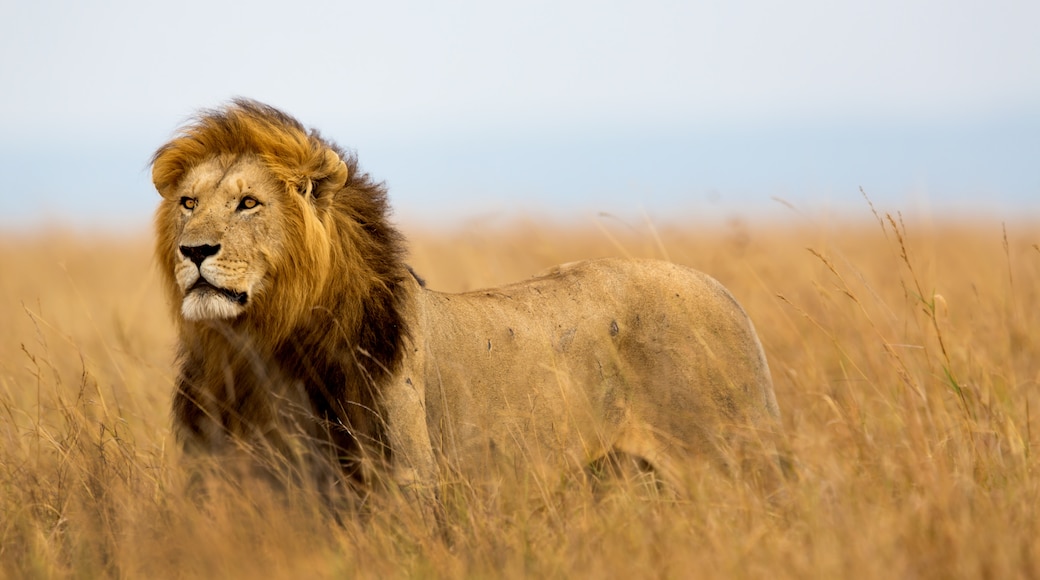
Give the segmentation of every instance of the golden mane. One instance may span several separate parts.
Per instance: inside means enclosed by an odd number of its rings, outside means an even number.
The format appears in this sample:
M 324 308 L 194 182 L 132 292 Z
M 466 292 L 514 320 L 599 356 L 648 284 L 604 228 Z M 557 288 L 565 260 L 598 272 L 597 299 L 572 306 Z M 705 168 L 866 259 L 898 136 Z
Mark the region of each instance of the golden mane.
M 197 401 L 224 383 L 229 371 L 235 378 L 235 389 L 246 392 L 229 406 L 249 406 L 249 392 L 268 390 L 274 369 L 283 374 L 309 377 L 308 383 L 322 387 L 307 393 L 319 417 L 346 425 L 370 422 L 357 414 L 356 408 L 376 405 L 372 389 L 399 366 L 407 328 L 402 312 L 402 283 L 410 274 L 403 260 L 403 238 L 390 223 L 385 187 L 358 170 L 357 158 L 275 108 L 239 98 L 223 109 L 204 111 L 153 155 L 153 182 L 164 199 L 156 214 L 157 256 L 168 294 L 178 302 L 179 291 L 171 273 L 178 256 L 177 228 L 178 188 L 193 167 L 213 158 L 228 168 L 241 158 L 257 158 L 277 181 L 284 185 L 282 222 L 288 233 L 285 248 L 272 258 L 279 278 L 266 295 L 258 297 L 249 312 L 235 320 L 197 323 L 184 320 L 174 307 L 179 328 L 181 376 L 173 410 L 178 424 L 190 431 L 202 422 L 206 412 Z M 355 448 L 357 443 L 340 438 L 338 447 Z M 346 400 L 357 404 L 354 409 L 344 409 Z
M 245 155 L 255 155 L 262 160 L 274 176 L 299 192 L 305 192 L 311 180 L 321 180 L 333 175 L 339 168 L 339 159 L 347 163 L 349 175 L 356 173 L 356 158 L 346 155 L 330 143 L 322 139 L 316 131 L 307 132 L 297 120 L 272 107 L 244 99 L 236 99 L 231 106 L 221 109 L 203 111 L 192 123 L 181 129 L 178 136 L 160 148 L 153 157 L 153 182 L 161 194 L 165 195 L 178 185 L 187 170 L 206 159 L 216 156 L 235 158 Z M 328 156 L 329 151 L 335 152 L 336 156 Z

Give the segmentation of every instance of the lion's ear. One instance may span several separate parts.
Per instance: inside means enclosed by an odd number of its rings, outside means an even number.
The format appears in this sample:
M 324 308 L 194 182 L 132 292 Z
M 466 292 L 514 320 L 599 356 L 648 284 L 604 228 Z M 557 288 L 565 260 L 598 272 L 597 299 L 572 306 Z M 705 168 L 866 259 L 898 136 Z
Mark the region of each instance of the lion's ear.
M 326 150 L 320 168 L 310 180 L 308 191 L 314 202 L 320 207 L 327 207 L 337 192 L 343 188 L 349 176 L 349 170 L 346 164 L 337 153 L 331 150 Z
M 152 178 L 153 184 L 161 196 L 168 197 L 172 195 L 176 185 L 183 175 L 184 171 L 183 159 L 179 158 L 178 151 L 172 146 L 176 141 L 161 147 L 152 158 Z

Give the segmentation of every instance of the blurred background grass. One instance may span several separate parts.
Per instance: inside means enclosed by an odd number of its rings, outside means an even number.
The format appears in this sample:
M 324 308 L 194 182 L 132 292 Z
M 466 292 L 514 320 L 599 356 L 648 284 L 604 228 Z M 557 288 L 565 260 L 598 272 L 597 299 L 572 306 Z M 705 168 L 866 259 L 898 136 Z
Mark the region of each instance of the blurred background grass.
M 391 497 L 373 499 L 369 515 L 332 523 L 307 502 L 284 504 L 258 493 L 224 493 L 203 508 L 187 500 L 169 424 L 174 339 L 146 235 L 108 236 L 44 232 L 0 237 L 0 573 L 7 577 L 258 577 L 429 576 L 474 577 L 1032 577 L 1040 573 L 1037 461 L 1032 447 L 1040 370 L 1036 313 L 1040 256 L 1034 227 L 990 221 L 909 219 L 866 211 L 861 219 L 762 225 L 740 222 L 683 228 L 604 216 L 573 225 L 533 217 L 492 225 L 476 222 L 449 230 L 406 227 L 412 264 L 435 289 L 458 291 L 519 280 L 556 263 L 607 255 L 664 258 L 705 271 L 729 287 L 756 324 L 771 365 L 789 446 L 800 476 L 769 499 L 752 486 L 711 471 L 690 472 L 691 489 L 681 498 L 648 497 L 630 490 L 599 498 L 569 479 L 486 488 L 461 482 L 449 505 L 448 540 Z

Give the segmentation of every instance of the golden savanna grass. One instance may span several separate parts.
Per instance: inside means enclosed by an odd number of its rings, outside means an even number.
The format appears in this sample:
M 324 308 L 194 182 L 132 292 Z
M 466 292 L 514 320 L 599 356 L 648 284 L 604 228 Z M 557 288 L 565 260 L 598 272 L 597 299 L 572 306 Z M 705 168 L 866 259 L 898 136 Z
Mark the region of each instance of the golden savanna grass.
M 382 493 L 336 521 L 306 497 L 266 496 L 262 490 L 219 488 L 203 501 L 192 500 L 170 431 L 174 339 L 146 235 L 107 238 L 43 234 L 4 237 L 0 242 L 0 570 L 4 577 L 216 578 L 387 577 L 877 577 L 1040 577 L 1040 464 L 1037 459 L 1040 365 L 1040 234 L 1027 222 L 907 220 L 867 209 L 860 220 L 675 227 L 603 218 L 565 227 L 524 222 L 497 228 L 476 225 L 445 233 L 407 227 L 412 264 L 436 289 L 461 290 L 510 282 L 559 262 L 610 255 L 666 258 L 710 273 L 728 287 L 753 318 L 770 360 L 785 429 L 783 446 L 797 473 L 772 490 L 703 466 L 690 466 L 688 492 L 676 497 L 622 482 L 603 492 L 568 474 L 478 485 L 460 481 L 445 485 L 445 530 L 433 529 L 397 497 Z

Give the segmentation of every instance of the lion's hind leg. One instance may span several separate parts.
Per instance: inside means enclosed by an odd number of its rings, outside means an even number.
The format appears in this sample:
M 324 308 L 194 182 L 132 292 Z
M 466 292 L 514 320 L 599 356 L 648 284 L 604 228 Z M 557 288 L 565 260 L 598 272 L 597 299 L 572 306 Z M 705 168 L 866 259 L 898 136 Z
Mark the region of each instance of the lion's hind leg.
M 660 441 L 648 430 L 628 428 L 614 443 L 606 453 L 590 462 L 586 468 L 597 490 L 620 486 L 651 497 L 669 496 L 674 497 L 680 494 L 682 484 L 679 475 L 673 468 L 673 464 Z
M 641 496 L 647 495 L 651 497 L 655 497 L 667 491 L 667 487 L 654 465 L 642 457 L 613 449 L 590 462 L 586 467 L 586 472 L 593 485 L 593 490 L 598 496 L 610 489 L 631 489 Z

